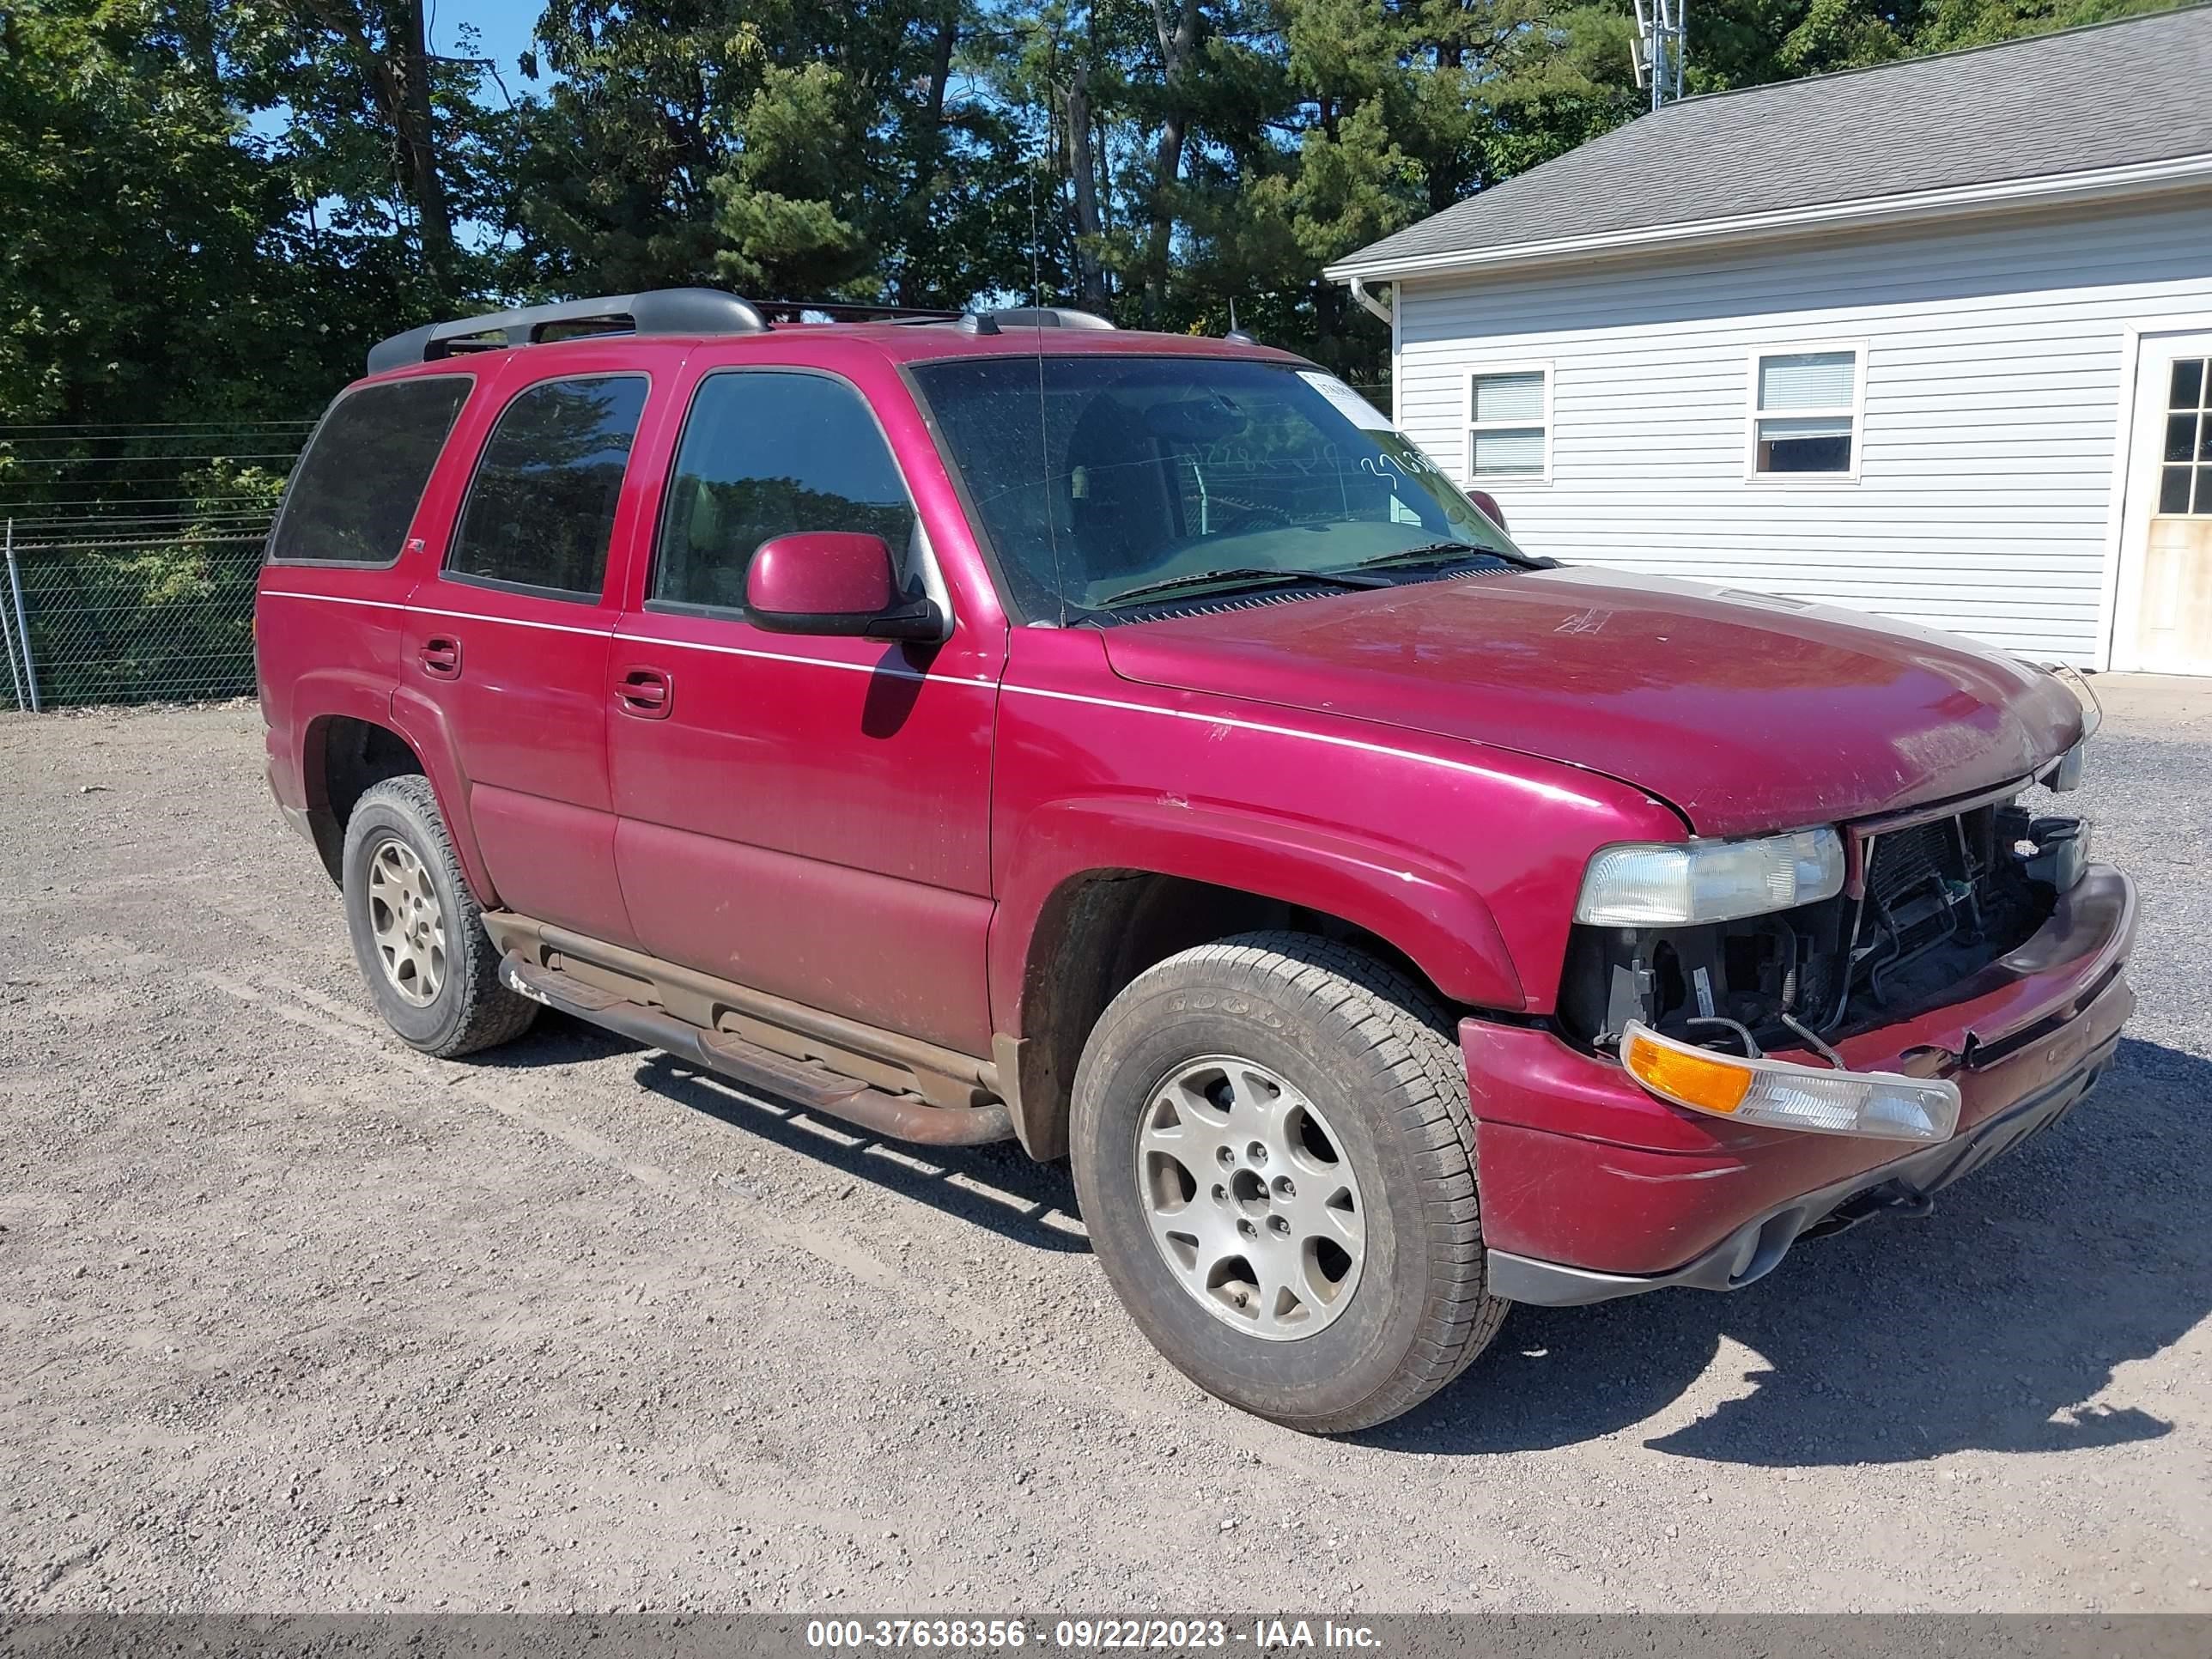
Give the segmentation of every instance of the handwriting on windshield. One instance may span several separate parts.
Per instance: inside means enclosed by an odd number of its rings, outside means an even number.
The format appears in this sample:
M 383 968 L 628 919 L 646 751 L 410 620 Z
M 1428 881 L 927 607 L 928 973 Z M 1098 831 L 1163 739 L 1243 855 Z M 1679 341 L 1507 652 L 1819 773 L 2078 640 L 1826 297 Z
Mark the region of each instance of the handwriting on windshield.
M 1442 477 L 1443 471 L 1421 452 L 1409 448 L 1402 453 L 1382 452 L 1363 459 L 1360 464 L 1363 470 L 1386 478 L 1394 473 L 1411 480 L 1419 477 Z

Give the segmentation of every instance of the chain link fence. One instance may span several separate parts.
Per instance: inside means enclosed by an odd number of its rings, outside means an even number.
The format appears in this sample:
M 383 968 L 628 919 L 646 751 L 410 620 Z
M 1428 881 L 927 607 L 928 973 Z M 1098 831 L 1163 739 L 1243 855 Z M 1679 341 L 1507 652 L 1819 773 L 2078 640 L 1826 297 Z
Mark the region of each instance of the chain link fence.
M 0 641 L 9 661 L 0 695 L 30 710 L 88 704 L 217 699 L 251 694 L 254 685 L 252 620 L 258 562 L 280 489 L 308 428 L 304 422 L 153 427 L 0 426 L 0 538 L 4 538 L 7 585 L 0 593 Z
M 46 708 L 90 703 L 218 699 L 249 695 L 254 687 L 251 621 L 264 534 L 17 544 L 10 561 L 10 613 L 6 618 L 13 690 L 20 708 Z
M 311 425 L 306 421 L 125 427 L 0 424 L 0 536 L 5 541 L 7 586 L 0 591 L 0 644 L 9 662 L 0 696 L 28 710 L 90 704 L 217 699 L 250 695 L 254 688 L 252 623 L 257 571 L 280 490 Z M 1358 380 L 1354 386 L 1386 413 L 1391 405 L 1389 380 Z

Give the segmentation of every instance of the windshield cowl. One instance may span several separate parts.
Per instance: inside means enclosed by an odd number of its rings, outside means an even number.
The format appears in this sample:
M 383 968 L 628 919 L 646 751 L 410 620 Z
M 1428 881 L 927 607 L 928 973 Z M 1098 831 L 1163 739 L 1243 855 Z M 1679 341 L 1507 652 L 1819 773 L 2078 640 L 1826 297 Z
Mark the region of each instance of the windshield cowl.
M 1554 561 L 1509 561 L 1491 550 L 1463 548 L 1452 554 L 1425 552 L 1401 564 L 1391 556 L 1380 562 L 1338 571 L 1312 572 L 1250 569 L 1204 572 L 1141 585 L 1071 619 L 1071 625 L 1100 625 L 1146 620 L 1147 617 L 1258 596 L 1268 599 L 1317 598 L 1558 566 Z

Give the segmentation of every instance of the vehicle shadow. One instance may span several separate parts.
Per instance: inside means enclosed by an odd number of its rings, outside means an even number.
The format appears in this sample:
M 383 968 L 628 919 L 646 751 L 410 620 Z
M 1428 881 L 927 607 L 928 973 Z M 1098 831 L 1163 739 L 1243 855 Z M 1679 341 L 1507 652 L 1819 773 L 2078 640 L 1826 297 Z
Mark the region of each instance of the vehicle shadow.
M 2088 1101 L 2060 1124 L 1941 1196 L 1928 1219 L 1876 1221 L 1832 1239 L 1801 1244 L 1766 1279 L 1729 1295 L 1675 1290 L 1583 1309 L 1516 1308 L 1493 1346 L 1458 1382 L 1413 1413 L 1360 1437 L 1375 1446 L 1437 1453 L 1480 1454 L 1554 1448 L 1632 1429 L 1692 1395 L 1716 1395 L 1695 1419 L 1644 1441 L 1651 1449 L 1722 1462 L 1778 1468 L 1905 1462 L 1962 1449 L 2061 1452 L 2160 1437 L 2172 1425 L 2141 1407 L 2092 1404 L 2121 1364 L 2160 1352 L 2212 1313 L 2212 1247 L 2202 1219 L 2212 1207 L 2212 1161 L 2203 1107 L 2212 1097 L 2212 1062 L 2153 1043 L 2124 1039 L 2113 1069 Z
M 816 1164 L 920 1202 L 1027 1247 L 1058 1252 L 1087 1252 L 1090 1247 L 1078 1216 L 1073 1187 L 1065 1164 L 1038 1164 L 1011 1141 L 973 1147 L 924 1147 L 875 1135 L 828 1115 L 817 1114 L 771 1094 L 748 1090 L 655 1051 L 642 1051 L 636 1077 L 641 1086 Z
M 1024 1246 L 1059 1252 L 1089 1251 L 1066 1164 L 1037 1164 L 1012 1142 L 971 1147 L 927 1147 L 884 1138 L 765 1091 L 755 1091 L 615 1033 L 558 1012 L 541 1016 L 526 1038 L 471 1059 L 486 1068 L 526 1070 L 586 1063 L 625 1054 L 637 1057 L 636 1083 L 677 1103 L 830 1169 L 933 1206 Z
M 1876 1220 L 1839 1237 L 1802 1244 L 1766 1279 L 1729 1295 L 1675 1290 L 1580 1309 L 1515 1308 L 1493 1346 L 1456 1383 L 1407 1416 L 1351 1439 L 1382 1449 L 1471 1455 L 1558 1448 L 1635 1428 L 1695 1395 L 1699 1414 L 1644 1442 L 1651 1449 L 1714 1462 L 1778 1468 L 1905 1462 L 1963 1449 L 2058 1452 L 2158 1438 L 2173 1425 L 2142 1407 L 2092 1404 L 2123 1364 L 2159 1353 L 2212 1313 L 2212 1237 L 2200 1219 L 2212 1210 L 2212 1062 L 2156 1043 L 2123 1038 L 2114 1066 L 2093 1096 L 2060 1124 L 1941 1196 L 1926 1220 Z M 752 1136 L 1035 1249 L 1088 1251 L 1066 1164 L 1036 1164 L 1012 1143 L 941 1150 L 886 1140 L 767 1094 L 757 1094 L 597 1028 L 556 1016 L 485 1062 L 537 1066 L 634 1053 L 641 1085 Z M 1741 1354 L 1741 1371 L 1714 1364 L 1727 1352 Z

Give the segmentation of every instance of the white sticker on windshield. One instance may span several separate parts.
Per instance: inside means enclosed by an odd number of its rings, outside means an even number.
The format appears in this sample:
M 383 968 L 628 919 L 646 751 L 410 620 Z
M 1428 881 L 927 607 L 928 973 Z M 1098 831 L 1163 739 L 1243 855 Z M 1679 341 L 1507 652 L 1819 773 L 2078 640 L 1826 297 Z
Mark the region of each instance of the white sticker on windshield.
M 1299 377 L 1318 392 L 1358 427 L 1369 430 L 1392 430 L 1392 421 L 1346 383 L 1322 371 L 1297 371 Z

